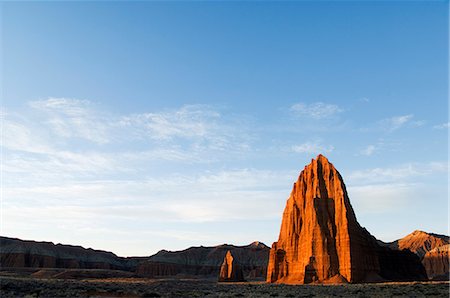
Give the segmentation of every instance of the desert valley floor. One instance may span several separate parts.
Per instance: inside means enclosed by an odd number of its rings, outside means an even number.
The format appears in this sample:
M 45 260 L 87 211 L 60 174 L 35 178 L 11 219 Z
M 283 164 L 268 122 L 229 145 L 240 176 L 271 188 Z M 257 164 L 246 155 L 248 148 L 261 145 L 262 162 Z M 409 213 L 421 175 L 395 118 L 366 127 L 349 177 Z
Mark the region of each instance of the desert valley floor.
M 449 297 L 449 282 L 407 282 L 364 284 L 327 285 L 294 285 L 270 284 L 260 281 L 233 283 L 219 283 L 213 279 L 162 279 L 126 278 L 86 279 L 56 279 L 34 278 L 3 272 L 0 280 L 1 284 L 1 290 L 0 294 L 1 298 L 14 297 L 135 297 Z

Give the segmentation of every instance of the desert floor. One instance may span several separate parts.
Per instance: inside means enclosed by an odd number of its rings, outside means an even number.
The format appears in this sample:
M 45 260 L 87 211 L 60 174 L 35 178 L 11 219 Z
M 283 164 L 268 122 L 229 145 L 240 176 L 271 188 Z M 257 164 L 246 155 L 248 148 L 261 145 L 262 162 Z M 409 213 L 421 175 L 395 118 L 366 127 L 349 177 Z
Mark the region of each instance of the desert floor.
M 25 277 L 1 276 L 0 280 L 1 288 L 0 297 L 4 298 L 9 297 L 449 297 L 449 282 L 432 282 L 361 284 L 339 285 L 300 285 L 296 286 L 267 284 L 263 282 L 233 283 L 218 283 L 213 280 L 185 279 L 152 279 L 130 278 L 82 279 L 49 279 Z

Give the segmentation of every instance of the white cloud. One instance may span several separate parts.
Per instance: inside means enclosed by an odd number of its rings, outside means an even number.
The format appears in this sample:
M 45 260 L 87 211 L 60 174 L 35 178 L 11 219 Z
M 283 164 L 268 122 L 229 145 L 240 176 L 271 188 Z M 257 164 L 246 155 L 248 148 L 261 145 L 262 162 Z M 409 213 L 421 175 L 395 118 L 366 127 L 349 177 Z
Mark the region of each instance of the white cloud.
M 434 129 L 446 129 L 450 127 L 450 122 L 446 122 L 448 123 L 444 123 L 437 125 L 433 126 Z
M 73 99 L 69 98 L 49 98 L 45 100 L 38 100 L 29 102 L 30 106 L 36 109 L 48 111 L 57 111 L 71 117 L 82 117 L 86 115 L 87 111 L 86 107 L 92 103 L 86 100 Z
M 392 151 L 393 150 L 395 151 L 398 146 L 398 143 L 392 142 L 390 142 L 386 143 L 384 139 L 379 139 L 376 143 L 367 145 L 367 146 L 359 151 L 359 155 L 367 156 L 371 156 L 375 154 L 375 153 L 379 153 L 381 150 L 385 150 L 387 149 Z
M 238 123 L 231 119 L 224 118 L 221 114 L 210 106 L 202 105 L 185 105 L 179 109 L 153 113 L 147 113 L 128 115 L 121 117 L 119 124 L 122 128 L 128 129 L 135 138 L 151 140 L 155 143 L 162 144 L 170 144 L 184 141 L 188 141 L 191 149 L 198 152 L 205 149 L 210 150 L 225 151 L 244 151 L 250 148 L 249 140 L 251 139 L 247 132 L 246 126 L 242 123 Z
M 52 151 L 51 146 L 49 146 L 44 138 L 38 134 L 28 125 L 23 124 L 13 121 L 11 121 L 7 118 L 2 120 L 2 145 L 3 147 L 11 150 L 28 152 L 33 153 L 40 153 L 44 154 L 48 153 Z
M 423 126 L 426 124 L 426 120 L 415 120 L 414 115 L 412 114 L 405 114 L 407 115 L 402 115 L 385 118 L 375 122 L 370 125 L 365 127 L 361 127 L 359 130 L 363 132 L 376 131 L 383 131 L 391 133 L 400 129 L 405 128 L 415 128 Z
M 360 153 L 361 155 L 370 156 L 377 150 L 377 147 L 374 145 L 368 145 L 367 147 L 360 151 Z
M 397 116 L 389 118 L 384 119 L 380 121 L 380 125 L 385 129 L 390 132 L 392 132 L 404 126 L 412 120 L 414 116 L 413 114 L 409 114 L 407 115 Z
M 322 144 L 319 142 L 311 142 L 310 141 L 297 145 L 293 145 L 291 148 L 292 151 L 298 153 L 318 154 L 321 153 L 329 153 L 333 151 L 334 149 L 335 148 L 331 145 L 327 146 Z
M 159 140 L 165 140 L 175 138 L 211 138 L 217 128 L 216 125 L 216 120 L 220 118 L 220 114 L 207 106 L 197 105 L 185 105 L 181 109 L 166 112 L 137 114 L 126 116 L 121 119 L 120 124 L 126 127 L 132 127 L 140 131 L 148 137 Z
M 417 177 L 426 176 L 434 174 L 445 173 L 448 171 L 448 166 L 446 162 L 431 162 L 429 163 L 410 163 L 388 168 L 375 168 L 371 169 L 354 171 L 349 174 L 346 179 L 351 184 L 366 184 L 400 182 L 404 182 Z
M 99 144 L 104 144 L 110 142 L 109 130 L 111 129 L 110 125 L 111 120 L 108 115 L 103 115 L 92 108 L 93 104 L 87 100 L 83 100 L 64 98 L 50 98 L 48 99 L 29 102 L 29 106 L 44 113 L 45 118 L 45 122 L 57 136 L 65 138 L 81 138 Z
M 316 102 L 311 104 L 301 103 L 297 103 L 291 106 L 290 110 L 296 114 L 300 116 L 304 116 L 312 118 L 318 120 L 322 119 L 329 118 L 343 111 L 339 106 L 333 104 L 329 104 L 321 102 Z
M 224 156 L 242 155 L 250 150 L 251 139 L 246 132 L 245 124 L 239 123 L 222 115 L 210 106 L 192 105 L 166 111 L 120 116 L 101 111 L 89 101 L 63 98 L 49 98 L 49 99 L 29 102 L 32 111 L 25 110 L 22 115 L 33 115 L 26 117 L 13 113 L 2 113 L 3 131 L 2 135 L 5 158 L 3 168 L 7 182 L 40 183 L 65 179 L 107 178 L 112 175 L 127 173 L 135 175 L 144 175 L 153 164 L 165 162 L 204 163 L 213 162 Z M 98 148 L 107 142 L 109 146 Z M 81 138 L 89 142 L 80 142 Z

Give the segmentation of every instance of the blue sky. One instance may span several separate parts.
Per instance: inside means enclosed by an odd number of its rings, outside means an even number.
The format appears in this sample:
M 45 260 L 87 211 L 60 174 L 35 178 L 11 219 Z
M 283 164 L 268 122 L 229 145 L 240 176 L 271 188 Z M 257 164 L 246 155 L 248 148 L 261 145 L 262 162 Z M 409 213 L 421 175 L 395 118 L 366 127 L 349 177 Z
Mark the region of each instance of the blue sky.
M 359 222 L 380 240 L 391 241 L 418 229 L 448 234 L 448 1 L 346 2 L 293 2 L 1 2 L 2 58 L 2 235 L 29 239 L 68 243 L 109 250 L 123 256 L 152 254 L 161 249 L 183 249 L 189 246 L 228 243 L 243 245 L 259 239 L 269 245 L 277 239 L 283 210 L 293 183 L 304 166 L 319 153 L 326 155 L 344 177 Z

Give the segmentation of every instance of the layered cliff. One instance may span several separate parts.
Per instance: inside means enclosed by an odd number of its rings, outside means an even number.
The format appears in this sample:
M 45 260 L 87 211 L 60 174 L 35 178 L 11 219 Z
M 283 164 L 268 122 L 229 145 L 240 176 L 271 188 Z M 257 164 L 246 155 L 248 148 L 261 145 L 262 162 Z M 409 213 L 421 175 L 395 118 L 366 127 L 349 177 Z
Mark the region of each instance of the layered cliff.
M 415 255 L 407 252 L 394 251 L 378 245 L 376 239 L 366 230 L 359 225 L 349 199 L 342 177 L 332 164 L 324 156 L 320 155 L 304 168 L 294 185 L 283 214 L 281 228 L 278 241 L 273 244 L 270 253 L 267 277 L 267 282 L 288 283 L 329 283 L 377 281 L 385 279 L 406 280 L 423 279 L 425 275 L 424 269 Z
M 121 258 L 110 252 L 98 250 L 88 249 L 78 246 L 56 244 L 49 242 L 45 242 L 29 241 L 5 237 L 0 237 L 0 264 L 1 268 L 19 268 L 23 267 L 44 268 L 58 268 L 81 269 L 103 269 L 126 270 L 131 271 L 135 269 L 139 261 L 139 258 Z

